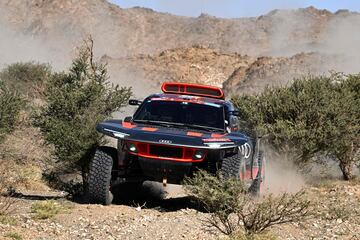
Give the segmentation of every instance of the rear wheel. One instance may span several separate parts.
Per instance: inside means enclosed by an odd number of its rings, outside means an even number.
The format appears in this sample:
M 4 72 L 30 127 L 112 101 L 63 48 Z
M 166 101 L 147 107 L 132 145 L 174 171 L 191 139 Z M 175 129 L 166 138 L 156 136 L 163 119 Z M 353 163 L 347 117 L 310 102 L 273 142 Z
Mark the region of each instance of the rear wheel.
M 106 205 L 110 205 L 113 199 L 113 195 L 111 191 L 111 181 L 113 164 L 117 157 L 117 150 L 113 148 L 107 147 L 102 147 L 97 149 L 93 158 L 90 164 L 89 170 L 88 187 L 88 195 L 90 203 L 94 203 Z
M 253 182 L 252 183 L 250 187 L 249 192 L 250 192 L 255 195 L 260 195 L 263 191 L 265 179 L 266 161 L 266 159 L 263 151 L 259 151 L 258 155 L 256 159 L 257 163 L 256 161 L 255 167 L 253 167 L 253 173 L 255 173 Z

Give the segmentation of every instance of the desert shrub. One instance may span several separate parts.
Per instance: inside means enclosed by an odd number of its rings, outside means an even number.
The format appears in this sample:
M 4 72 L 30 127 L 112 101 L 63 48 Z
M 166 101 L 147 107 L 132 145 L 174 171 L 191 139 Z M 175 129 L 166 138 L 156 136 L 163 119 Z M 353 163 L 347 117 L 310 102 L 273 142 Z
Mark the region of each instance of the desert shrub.
M 8 215 L 15 209 L 13 209 L 15 205 L 15 200 L 9 196 L 3 195 L 1 196 L 0 197 L 0 222 L 3 222 L 6 218 L 7 220 L 9 216 Z M 8 194 L 6 193 L 1 193 L 4 194 Z
M 22 100 L 16 91 L 13 91 L 8 88 L 5 84 L 5 83 L 0 80 L 0 143 L 4 140 L 4 136 L 12 131 L 15 125 L 22 105 L 23 105 L 23 101 Z
M 13 207 L 15 203 L 14 199 L 11 198 L 8 194 L 8 190 L 9 186 L 6 176 L 1 175 L 0 178 L 0 223 L 4 222 L 7 218 L 9 214 L 13 209 Z
M 47 219 L 52 218 L 58 214 L 63 213 L 65 213 L 69 211 L 70 207 L 69 205 L 62 204 L 56 201 L 52 200 L 44 200 L 46 201 L 41 201 L 33 203 L 31 207 L 31 213 L 34 213 L 33 218 L 36 219 Z
M 240 232 L 236 232 L 236 233 L 230 235 L 229 238 L 231 240 L 278 240 L 279 238 L 277 236 L 270 232 L 265 232 L 257 234 L 247 235 Z
M 80 167 L 84 172 L 94 150 L 98 145 L 103 144 L 104 140 L 103 136 L 96 131 L 96 124 L 111 116 L 113 112 L 118 110 L 126 104 L 131 94 L 131 88 L 109 85 L 106 66 L 93 61 L 93 44 L 91 38 L 79 50 L 78 56 L 73 60 L 71 68 L 68 72 L 56 73 L 50 78 L 46 88 L 45 94 L 47 103 L 35 117 L 35 125 L 39 126 L 45 137 L 46 142 L 53 145 L 55 149 L 54 154 L 56 158 L 71 169 L 74 167 Z
M 359 151 L 360 141 L 359 135 L 360 131 L 360 112 L 359 108 L 360 100 L 360 75 L 345 75 L 336 73 L 329 76 L 309 76 L 302 79 L 296 79 L 290 86 L 267 89 L 261 94 L 254 96 L 238 96 L 232 99 L 236 106 L 242 113 L 243 127 L 269 134 L 269 141 L 280 151 L 289 151 L 296 155 L 301 162 L 305 162 L 318 154 L 324 154 L 336 158 L 343 173 L 344 179 L 350 179 L 352 176 L 352 166 L 358 159 L 357 151 Z
M 7 239 L 8 238 L 14 240 L 21 240 L 23 239 L 21 235 L 19 233 L 15 232 L 9 232 L 4 235 Z
M 311 206 L 310 201 L 306 200 L 304 190 L 294 194 L 283 193 L 277 196 L 269 195 L 259 198 L 255 198 L 251 195 L 246 193 L 242 182 L 235 179 L 222 179 L 218 176 L 214 176 L 202 171 L 198 171 L 193 178 L 187 178 L 184 183 L 186 191 L 211 214 L 207 221 L 210 226 L 214 227 L 226 235 L 239 236 L 244 232 L 248 238 L 254 237 L 255 234 L 262 234 L 270 227 L 274 225 L 302 221 L 311 215 Z
M 14 193 L 14 188 L 13 186 L 17 184 L 17 180 L 16 177 L 10 176 L 9 172 L 14 172 L 12 171 L 14 170 L 9 167 L 9 163 L 10 162 L 3 160 L 0 155 L 0 222 L 5 222 L 11 218 L 10 216 L 12 212 L 16 209 L 17 205 L 16 203 L 16 199 L 12 197 Z
M 0 223 L 2 223 L 7 220 L 8 216 L 12 211 L 15 204 L 15 200 L 12 198 L 11 197 L 8 190 L 9 190 L 9 185 L 8 181 L 4 175 L 1 175 L 0 178 Z
M 3 214 L 0 214 L 0 223 L 6 225 L 16 225 L 18 223 L 17 219 L 11 216 Z
M 42 96 L 44 92 L 46 83 L 51 76 L 51 69 L 50 65 L 46 64 L 39 63 L 33 62 L 20 62 L 9 65 L 0 72 L 0 78 L 8 85 L 10 89 L 14 89 L 27 98 L 31 98 L 38 97 Z

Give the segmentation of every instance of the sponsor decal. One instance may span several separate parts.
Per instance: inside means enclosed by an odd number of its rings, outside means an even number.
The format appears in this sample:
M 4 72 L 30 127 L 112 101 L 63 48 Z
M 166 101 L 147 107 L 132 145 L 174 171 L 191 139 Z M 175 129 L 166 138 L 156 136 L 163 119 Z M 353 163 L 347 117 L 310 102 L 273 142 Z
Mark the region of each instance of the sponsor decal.
M 166 144 L 170 144 L 173 142 L 171 140 L 167 140 L 161 139 L 160 138 L 159 143 Z
M 249 158 L 251 154 L 251 147 L 249 143 L 246 143 L 240 146 L 239 147 L 240 152 L 244 155 L 245 158 Z

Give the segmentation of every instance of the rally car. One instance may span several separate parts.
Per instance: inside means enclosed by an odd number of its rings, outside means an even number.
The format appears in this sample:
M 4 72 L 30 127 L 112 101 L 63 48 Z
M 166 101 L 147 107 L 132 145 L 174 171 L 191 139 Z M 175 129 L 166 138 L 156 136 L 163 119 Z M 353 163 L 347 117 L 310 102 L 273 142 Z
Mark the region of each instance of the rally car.
M 165 185 L 169 183 L 180 185 L 185 176 L 191 177 L 195 171 L 202 169 L 214 174 L 219 172 L 223 178 L 233 177 L 243 181 L 249 187 L 249 191 L 258 194 L 261 190 L 265 175 L 265 158 L 260 146 L 260 139 L 252 137 L 239 130 L 239 119 L 241 115 L 230 101 L 225 100 L 223 91 L 216 87 L 182 83 L 163 83 L 162 88 L 162 93 L 150 95 L 142 101 L 130 99 L 129 104 L 139 106 L 132 117 L 127 117 L 123 120 L 108 120 L 97 124 L 97 131 L 118 140 L 117 148 L 107 147 L 98 147 L 89 166 L 88 195 L 91 202 L 109 205 L 113 199 L 112 189 L 119 184 L 130 183 L 141 183 L 147 180 L 161 182 Z

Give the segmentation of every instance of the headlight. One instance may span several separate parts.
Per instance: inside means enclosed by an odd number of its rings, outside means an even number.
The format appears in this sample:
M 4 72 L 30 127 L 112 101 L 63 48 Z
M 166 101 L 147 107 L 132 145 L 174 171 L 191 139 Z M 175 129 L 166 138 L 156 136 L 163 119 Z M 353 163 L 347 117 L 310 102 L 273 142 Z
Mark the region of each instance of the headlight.
M 203 159 L 205 154 L 202 150 L 196 150 L 194 154 L 193 159 L 198 160 Z
M 128 143 L 127 144 L 127 149 L 131 152 L 137 153 L 135 152 L 137 152 L 137 148 L 135 144 L 130 142 Z

